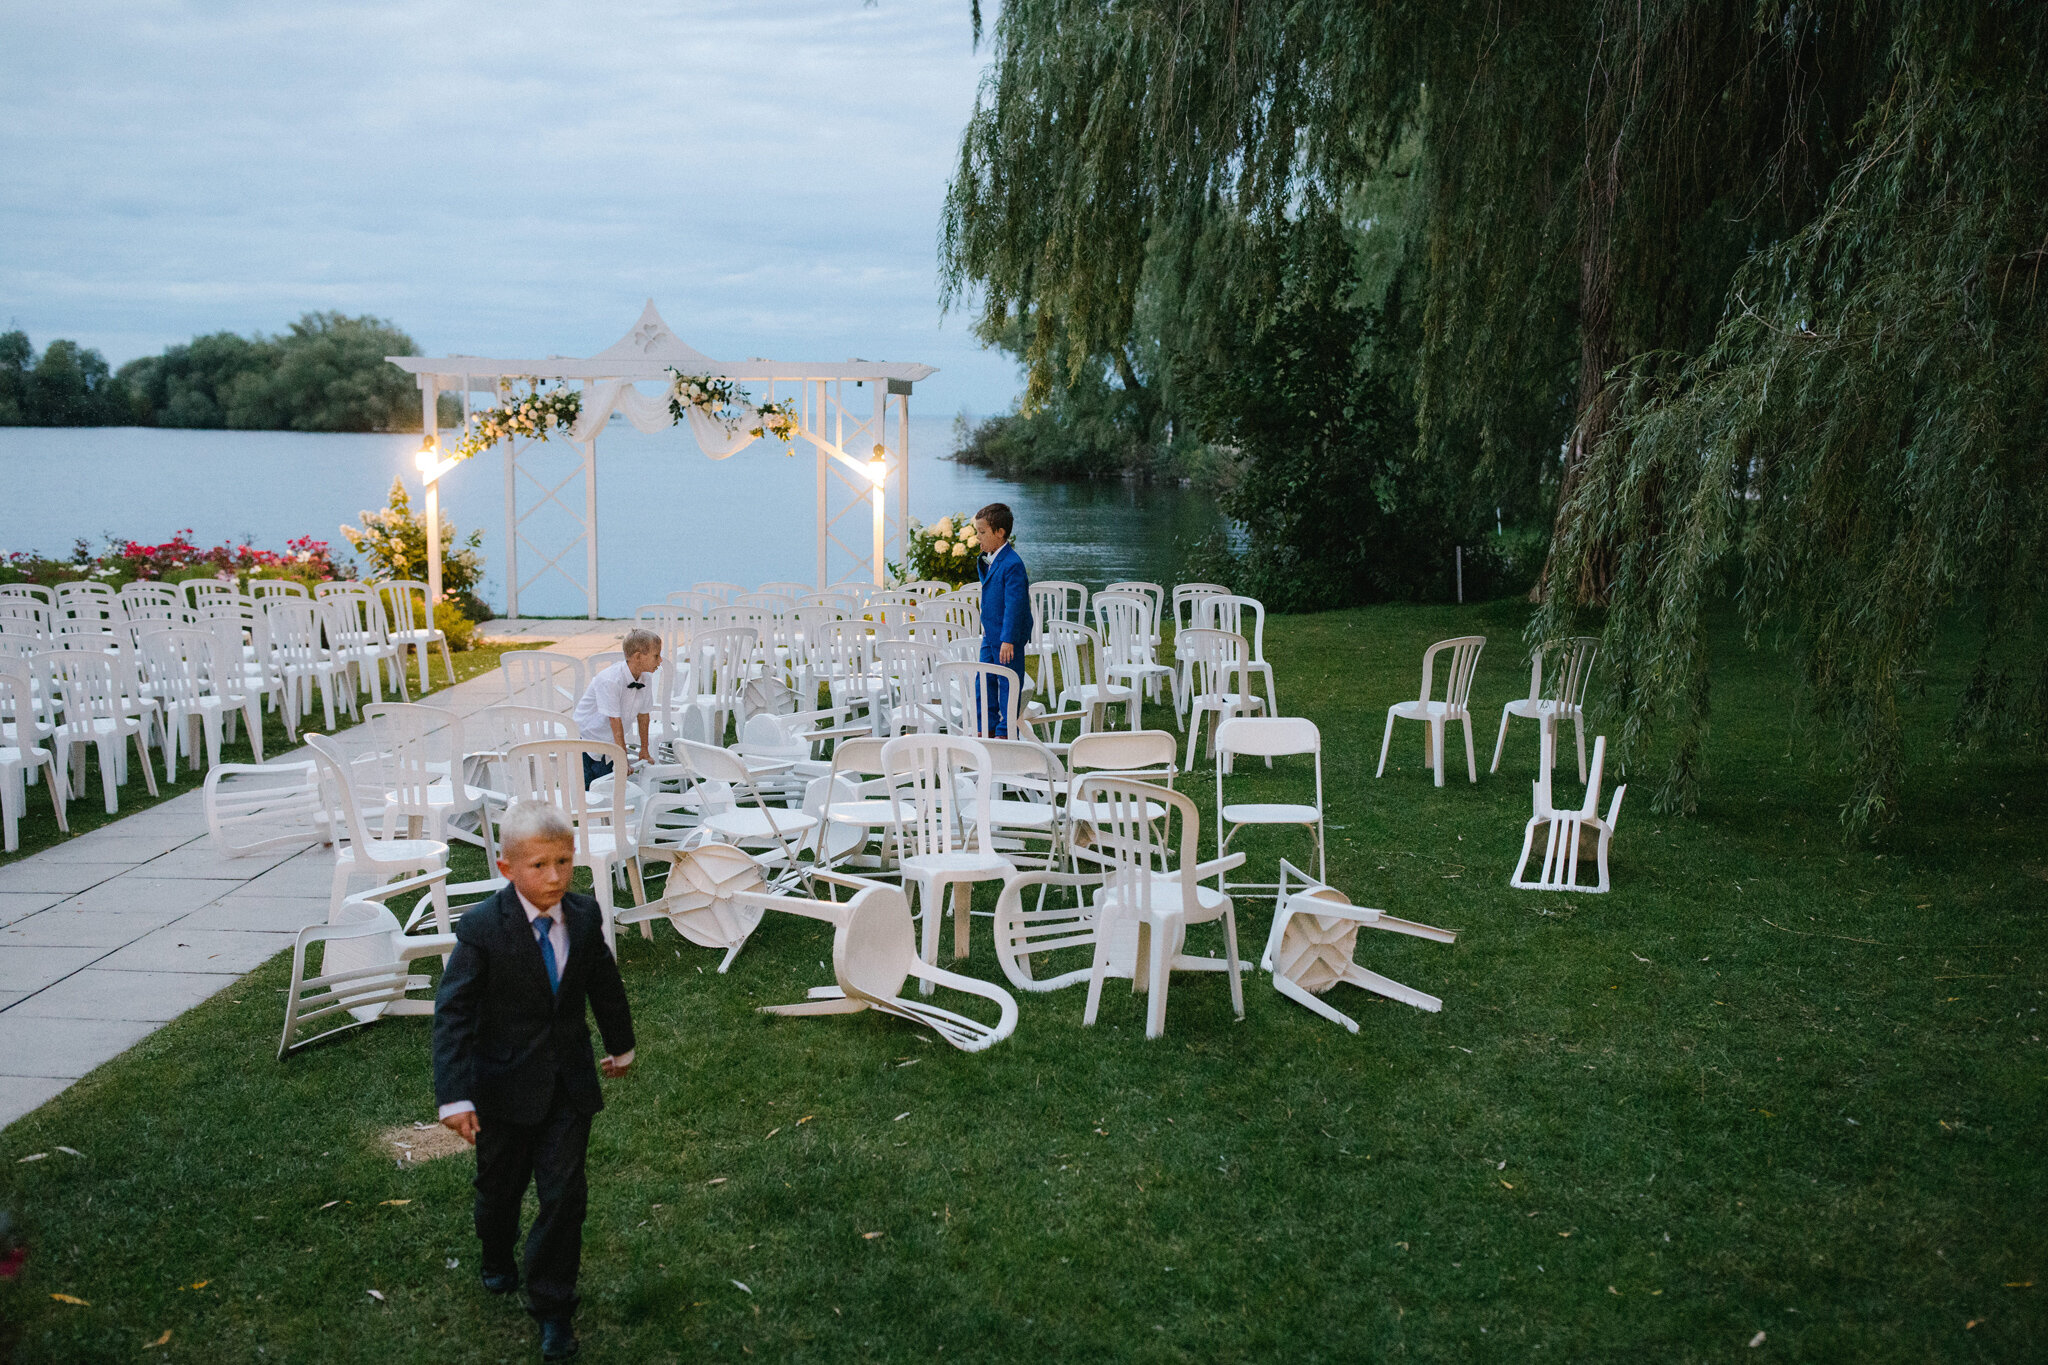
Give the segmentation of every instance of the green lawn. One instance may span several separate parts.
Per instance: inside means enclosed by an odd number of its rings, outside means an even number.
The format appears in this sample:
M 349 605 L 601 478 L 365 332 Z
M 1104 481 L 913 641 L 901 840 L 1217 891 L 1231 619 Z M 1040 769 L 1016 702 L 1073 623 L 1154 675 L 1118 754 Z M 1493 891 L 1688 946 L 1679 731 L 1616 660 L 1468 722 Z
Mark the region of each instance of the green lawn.
M 1343 990 L 1355 1037 L 1249 981 L 1247 1020 L 1233 1022 L 1219 977 L 1178 978 L 1163 1041 L 1144 1042 L 1140 1001 L 1112 990 L 1097 1029 L 1081 1029 L 1082 989 L 1025 998 L 1015 1038 L 967 1057 L 879 1016 L 778 1021 L 751 1012 L 828 980 L 822 926 L 772 917 L 729 974 L 669 932 L 621 940 L 641 1059 L 595 1127 L 581 1325 L 588 1355 L 611 1360 L 991 1360 L 1746 1359 L 2038 1359 L 2048 1352 L 2048 1181 L 2043 1175 L 2042 760 L 1997 754 L 1954 764 L 1935 746 L 1966 657 L 1944 655 L 1914 711 L 1914 757 L 1899 824 L 1876 845 L 1844 846 L 1835 814 L 1846 783 L 1801 716 L 1785 662 L 1724 651 L 1702 811 L 1689 821 L 1655 816 L 1648 773 L 1623 807 L 1611 896 L 1517 894 L 1505 886 L 1528 807 L 1535 729 L 1523 722 L 1499 776 L 1436 790 L 1418 765 L 1419 729 L 1403 727 L 1386 778 L 1372 778 L 1386 704 L 1413 692 L 1426 642 L 1476 630 L 1492 638 L 1475 693 L 1482 774 L 1501 702 L 1526 685 L 1520 606 L 1382 608 L 1271 623 L 1283 709 L 1316 718 L 1326 738 L 1333 880 L 1363 903 L 1461 931 L 1456 946 L 1370 935 L 1360 956 L 1447 1002 L 1436 1016 Z M 0 1201 L 17 1211 L 33 1253 L 0 1302 L 21 1360 L 491 1361 L 534 1357 L 532 1326 L 476 1286 L 466 1156 L 399 1170 L 371 1144 L 377 1128 L 432 1115 L 426 1021 L 394 1020 L 281 1065 L 271 1062 L 287 963 L 274 962 L 0 1134 Z M 1240 947 L 1256 956 L 1269 915 L 1243 905 Z M 1246 790 L 1305 779 L 1285 766 L 1243 775 Z M 984 920 L 969 968 L 996 978 Z M 1255 868 L 1294 845 L 1254 842 Z
M 88 750 L 86 780 L 67 805 L 68 834 L 59 829 L 45 786 L 29 789 L 26 815 L 20 825 L 19 849 L 0 853 L 0 865 L 42 850 L 203 785 L 206 772 L 191 768 L 188 753 L 182 751 L 175 782 L 165 782 L 160 755 L 155 759 L 159 795 L 151 797 L 140 773 L 134 769 L 135 748 L 129 741 L 130 779 L 118 789 L 119 811 L 111 816 L 104 809 L 97 749 Z M 497 670 L 499 658 L 507 651 L 546 648 L 552 641 L 520 641 L 514 644 L 494 644 L 451 655 L 457 683 Z M 288 737 L 280 714 L 267 710 L 263 713 L 265 755 L 272 758 L 296 746 Z M 223 760 L 232 763 L 254 763 L 255 755 L 237 714 L 237 738 L 223 745 Z M 453 685 L 437 651 L 429 668 L 430 696 Z M 301 726 L 301 731 L 325 729 L 324 714 L 316 697 L 314 711 Z M 410 664 L 407 675 L 411 698 L 419 701 L 417 664 Z M 336 729 L 348 728 L 353 722 L 338 711 Z

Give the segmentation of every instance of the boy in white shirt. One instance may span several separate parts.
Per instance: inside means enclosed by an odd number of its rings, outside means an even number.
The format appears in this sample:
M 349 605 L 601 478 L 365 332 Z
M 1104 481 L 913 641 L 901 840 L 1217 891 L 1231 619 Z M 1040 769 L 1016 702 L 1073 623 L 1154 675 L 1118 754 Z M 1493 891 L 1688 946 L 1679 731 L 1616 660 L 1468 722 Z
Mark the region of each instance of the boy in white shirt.
M 591 680 L 574 708 L 573 721 L 581 738 L 614 744 L 627 750 L 626 727 L 629 720 L 636 722 L 641 760 L 651 761 L 649 730 L 654 687 L 648 679 L 662 665 L 661 639 L 654 632 L 635 628 L 623 640 L 624 661 L 601 669 Z M 584 755 L 585 787 L 611 771 L 611 762 Z

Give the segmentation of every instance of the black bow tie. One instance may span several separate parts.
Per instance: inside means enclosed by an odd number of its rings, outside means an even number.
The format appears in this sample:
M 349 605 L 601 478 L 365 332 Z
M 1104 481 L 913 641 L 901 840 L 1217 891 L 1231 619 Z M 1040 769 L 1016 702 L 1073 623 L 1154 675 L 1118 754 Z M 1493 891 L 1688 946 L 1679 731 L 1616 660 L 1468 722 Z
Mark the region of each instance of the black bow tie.
M 644 683 L 638 680 L 630 682 L 626 685 L 628 689 L 640 689 L 645 687 Z

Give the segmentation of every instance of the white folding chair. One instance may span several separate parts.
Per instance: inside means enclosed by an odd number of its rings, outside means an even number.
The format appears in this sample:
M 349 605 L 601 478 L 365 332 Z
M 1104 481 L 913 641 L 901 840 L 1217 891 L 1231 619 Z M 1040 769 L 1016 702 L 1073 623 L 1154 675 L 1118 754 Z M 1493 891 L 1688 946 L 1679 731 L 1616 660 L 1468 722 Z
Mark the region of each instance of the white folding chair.
M 1440 1012 L 1442 1000 L 1364 968 L 1353 959 L 1360 929 L 1377 929 L 1444 943 L 1455 942 L 1456 932 L 1388 916 L 1376 909 L 1353 906 L 1345 895 L 1282 859 L 1274 920 L 1259 966 L 1271 974 L 1277 992 L 1357 1034 L 1358 1023 L 1318 998 L 1339 984 L 1349 984 L 1429 1012 Z
M 888 784 L 900 872 L 906 889 L 915 884 L 922 912 L 922 952 L 925 963 L 935 964 L 945 905 L 945 889 L 951 887 L 955 924 L 954 957 L 964 960 L 970 953 L 970 907 L 973 883 L 1001 880 L 1017 873 L 1014 863 L 994 850 L 988 801 L 975 804 L 971 827 L 965 809 L 965 781 L 976 795 L 994 790 L 989 752 L 979 741 L 959 736 L 916 734 L 889 740 L 880 755 Z
M 1447 639 L 1431 646 L 1425 653 L 1419 699 L 1390 705 L 1376 777 L 1383 775 L 1395 719 L 1407 719 L 1421 722 L 1427 727 L 1425 761 L 1434 767 L 1436 787 L 1444 786 L 1444 756 L 1446 732 L 1451 722 L 1464 722 L 1469 781 L 1476 784 L 1476 760 L 1468 702 L 1472 681 L 1486 638 L 1480 635 Z M 1445 674 L 1444 700 L 1433 699 L 1435 670 L 1438 656 L 1448 651 L 1451 655 Z
M 1218 822 L 1218 858 L 1225 856 L 1230 840 L 1241 829 L 1254 826 L 1303 826 L 1312 833 L 1319 878 L 1326 877 L 1324 806 L 1319 729 L 1310 720 L 1296 717 L 1232 717 L 1219 724 L 1213 744 Z M 1296 802 L 1225 802 L 1223 784 L 1232 756 L 1240 755 L 1266 758 L 1311 755 L 1314 763 L 1315 792 L 1313 805 Z M 1280 883 L 1230 883 L 1226 877 L 1219 884 L 1225 893 L 1278 895 Z
M 1546 731 L 1540 742 L 1542 766 L 1532 788 L 1534 812 L 1527 824 L 1521 854 L 1510 884 L 1517 889 L 1603 893 L 1609 891 L 1609 849 L 1627 784 L 1617 787 L 1605 818 L 1598 813 L 1605 749 L 1604 735 L 1595 738 L 1590 776 L 1581 808 L 1561 810 L 1552 804 L 1551 769 L 1554 759 L 1554 735 Z M 1578 869 L 1583 843 L 1589 833 L 1594 838 L 1597 884 L 1587 887 L 1578 882 Z M 1534 877 L 1525 876 L 1538 833 L 1545 837 L 1541 865 Z
M 759 1012 L 787 1016 L 808 1016 L 853 1013 L 871 1008 L 927 1028 L 960 1051 L 979 1052 L 1009 1037 L 1016 1030 L 1017 1010 L 1015 999 L 1000 987 L 935 967 L 919 959 L 908 900 L 900 888 L 837 874 L 819 873 L 819 880 L 855 891 L 851 899 L 843 902 L 758 893 L 741 893 L 739 899 L 752 905 L 821 920 L 834 928 L 832 963 L 836 986 L 813 988 L 803 1003 L 759 1007 Z M 993 1026 L 900 994 L 911 976 L 930 987 L 942 986 L 996 1002 L 1000 1017 Z
M 1584 698 L 1600 642 L 1598 637 L 1575 637 L 1564 642 L 1543 645 L 1532 651 L 1529 697 L 1515 699 L 1505 703 L 1490 772 L 1498 771 L 1511 717 L 1532 718 L 1555 739 L 1561 722 L 1568 718 L 1574 725 L 1577 748 L 1579 781 L 1584 782 L 1587 776 L 1584 719 Z M 1550 674 L 1550 689 L 1545 693 L 1544 654 L 1554 649 L 1558 654 L 1558 667 Z

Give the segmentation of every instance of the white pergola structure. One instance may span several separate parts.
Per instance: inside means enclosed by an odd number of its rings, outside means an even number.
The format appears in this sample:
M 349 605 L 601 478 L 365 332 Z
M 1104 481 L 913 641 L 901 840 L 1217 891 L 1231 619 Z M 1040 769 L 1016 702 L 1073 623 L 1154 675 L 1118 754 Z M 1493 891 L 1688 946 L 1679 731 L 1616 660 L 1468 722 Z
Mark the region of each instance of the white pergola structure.
M 928 365 L 850 360 L 843 362 L 716 361 L 677 339 L 649 299 L 638 322 L 617 343 L 588 358 L 386 357 L 415 377 L 421 396 L 424 431 L 435 433 L 441 393 L 461 394 L 466 427 L 476 412 L 496 405 L 502 381 L 580 382 L 584 388 L 581 415 L 566 435 L 581 461 L 567 471 L 541 469 L 538 439 L 501 440 L 505 497 L 505 567 L 509 617 L 518 618 L 520 593 L 550 573 L 558 573 L 584 594 L 592 620 L 599 616 L 596 438 L 615 411 L 646 433 L 669 427 L 669 370 L 748 384 L 755 402 L 796 401 L 800 440 L 810 443 L 816 455 L 816 578 L 820 589 L 835 581 L 883 582 L 890 553 L 901 557 L 908 518 L 909 472 L 908 404 L 914 383 L 936 372 Z M 441 591 L 438 481 L 464 462 L 442 458 L 430 433 L 417 461 L 423 477 L 429 588 L 436 601 Z M 734 433 L 701 412 L 690 411 L 688 425 L 709 458 L 726 459 L 753 441 L 750 420 Z M 527 530 L 530 519 L 549 506 L 566 513 L 575 529 L 564 544 L 537 542 Z M 839 533 L 840 524 L 863 505 L 870 510 L 868 534 L 849 541 Z M 572 557 L 579 544 L 584 549 L 580 581 Z M 633 387 L 638 381 L 661 385 L 652 396 Z M 582 498 L 578 507 L 572 486 L 580 477 Z

